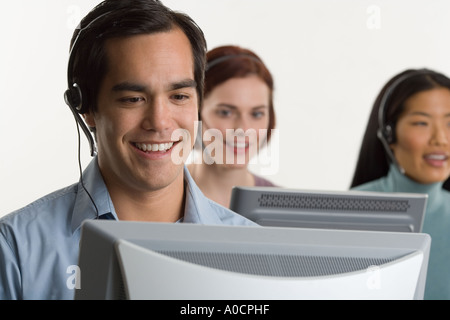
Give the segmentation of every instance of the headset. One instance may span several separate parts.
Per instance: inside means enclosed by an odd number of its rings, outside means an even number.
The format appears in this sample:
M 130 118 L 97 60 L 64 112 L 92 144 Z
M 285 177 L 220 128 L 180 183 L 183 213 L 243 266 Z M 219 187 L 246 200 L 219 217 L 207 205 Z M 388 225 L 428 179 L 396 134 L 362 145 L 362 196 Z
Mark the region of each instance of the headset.
M 406 171 L 399 165 L 389 145 L 395 142 L 395 131 L 391 124 L 385 122 L 385 115 L 387 107 L 387 103 L 393 91 L 397 89 L 400 84 L 409 79 L 416 76 L 423 75 L 432 74 L 432 71 L 427 69 L 420 69 L 404 75 L 395 80 L 385 91 L 381 99 L 379 108 L 378 113 L 378 125 L 377 136 L 380 140 L 387 154 L 390 159 L 399 169 L 403 175 Z
M 87 138 L 90 146 L 90 153 L 92 157 L 97 156 L 97 150 L 94 138 L 81 116 L 81 115 L 87 111 L 82 109 L 83 105 L 82 92 L 80 87 L 77 83 L 73 81 L 73 66 L 75 58 L 75 53 L 77 49 L 77 45 L 81 35 L 88 29 L 92 27 L 96 21 L 111 13 L 113 11 L 107 11 L 94 19 L 89 23 L 85 27 L 81 28 L 81 23 L 77 28 L 79 30 L 77 35 L 73 42 L 69 53 L 68 70 L 67 74 L 68 82 L 68 88 L 64 93 L 64 98 L 65 102 L 69 107 L 79 127 L 81 127 Z M 80 154 L 78 150 L 78 155 L 80 175 L 80 181 L 84 190 L 85 190 L 96 210 L 96 219 L 100 219 L 98 208 L 91 195 L 84 185 L 82 169 L 81 170 Z
M 83 120 L 80 114 L 86 113 L 86 110 L 83 110 L 83 98 L 82 91 L 80 87 L 73 79 L 73 67 L 75 58 L 75 54 L 78 46 L 77 45 L 81 35 L 90 28 L 99 20 L 112 12 L 113 11 L 107 11 L 94 19 L 85 26 L 86 27 L 81 28 L 81 24 L 76 28 L 80 30 L 79 31 L 72 45 L 69 53 L 68 70 L 67 74 L 68 82 L 68 88 L 64 94 L 64 99 L 66 103 L 69 107 L 73 114 L 77 123 L 81 127 L 87 138 L 90 146 L 90 153 L 92 157 L 97 154 L 97 150 L 94 139 L 89 129 Z
M 206 66 L 205 71 L 207 71 L 218 64 L 219 64 L 225 61 L 240 57 L 243 58 L 247 58 L 255 61 L 259 63 L 263 63 L 262 62 L 258 57 L 245 53 L 232 53 L 234 54 L 229 54 L 213 59 L 209 62 L 208 62 Z

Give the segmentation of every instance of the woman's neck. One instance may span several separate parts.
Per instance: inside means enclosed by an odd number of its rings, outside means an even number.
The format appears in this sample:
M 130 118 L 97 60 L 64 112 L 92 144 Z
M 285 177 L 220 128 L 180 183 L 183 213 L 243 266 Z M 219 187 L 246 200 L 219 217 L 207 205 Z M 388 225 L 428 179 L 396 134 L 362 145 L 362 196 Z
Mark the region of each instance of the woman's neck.
M 229 207 L 232 187 L 239 185 L 240 186 L 253 186 L 255 182 L 253 174 L 249 172 L 246 167 L 238 168 L 232 168 L 219 165 L 210 165 L 202 163 L 203 164 L 193 164 L 187 165 L 191 175 L 203 193 L 212 200 L 226 207 Z

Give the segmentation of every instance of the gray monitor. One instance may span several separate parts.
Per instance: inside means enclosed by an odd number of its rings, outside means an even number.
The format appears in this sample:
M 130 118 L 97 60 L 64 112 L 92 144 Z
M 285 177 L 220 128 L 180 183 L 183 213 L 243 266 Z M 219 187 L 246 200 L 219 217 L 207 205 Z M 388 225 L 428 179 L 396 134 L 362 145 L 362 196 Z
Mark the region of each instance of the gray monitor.
M 427 203 L 428 194 L 374 192 L 356 191 L 328 191 L 304 190 L 270 187 L 233 187 L 230 205 L 230 209 L 263 226 L 269 226 L 332 229 L 413 232 L 421 232 Z
M 427 234 L 366 231 L 287 228 L 251 226 L 219 226 L 179 223 L 160 223 L 96 220 L 85 222 L 82 226 L 79 261 L 80 275 L 80 288 L 75 290 L 75 299 L 133 299 L 176 300 L 241 300 L 340 299 L 423 299 L 431 238 Z

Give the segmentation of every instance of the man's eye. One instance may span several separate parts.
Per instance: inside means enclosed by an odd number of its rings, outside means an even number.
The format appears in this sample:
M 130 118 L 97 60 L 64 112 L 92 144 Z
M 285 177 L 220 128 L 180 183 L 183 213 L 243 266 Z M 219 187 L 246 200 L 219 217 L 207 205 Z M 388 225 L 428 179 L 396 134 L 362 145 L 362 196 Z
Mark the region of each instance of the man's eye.
M 143 98 L 139 97 L 132 97 L 134 98 L 130 98 L 129 101 L 132 102 L 136 103 L 137 102 L 143 101 Z
M 189 99 L 189 96 L 182 94 L 176 94 L 172 96 L 173 98 L 173 99 L 181 101 Z
M 139 97 L 127 97 L 125 98 L 121 98 L 120 101 L 126 103 L 137 103 L 145 100 L 143 99 L 145 98 Z

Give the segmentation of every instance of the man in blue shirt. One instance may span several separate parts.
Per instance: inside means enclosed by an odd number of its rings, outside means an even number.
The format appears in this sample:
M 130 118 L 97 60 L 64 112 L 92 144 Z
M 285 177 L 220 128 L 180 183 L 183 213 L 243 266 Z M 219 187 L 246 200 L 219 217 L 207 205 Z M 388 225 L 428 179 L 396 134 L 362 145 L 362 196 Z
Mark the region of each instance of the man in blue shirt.
M 76 288 L 77 265 L 81 223 L 87 219 L 109 219 L 166 222 L 182 222 L 208 224 L 255 225 L 250 221 L 206 198 L 197 187 L 184 166 L 184 162 L 193 146 L 198 108 L 203 96 L 203 81 L 206 45 L 202 32 L 188 16 L 172 11 L 155 0 L 106 0 L 96 7 L 83 19 L 72 40 L 68 72 L 69 88 L 66 93 L 66 101 L 86 134 L 90 136 L 81 116 L 94 134 L 91 147 L 94 153 L 96 139 L 98 152 L 84 171 L 78 183 L 50 194 L 21 209 L 0 219 L 0 299 L 72 299 Z

